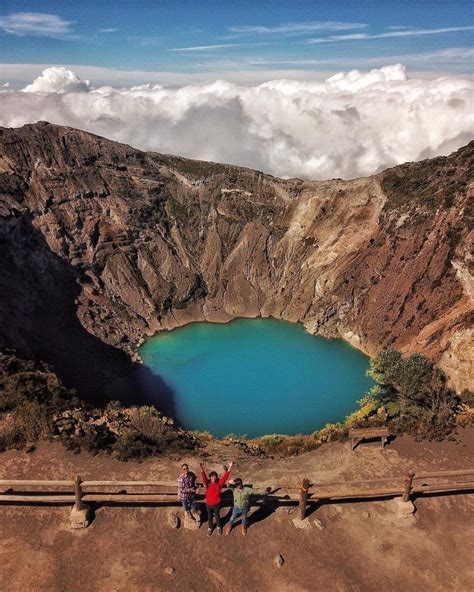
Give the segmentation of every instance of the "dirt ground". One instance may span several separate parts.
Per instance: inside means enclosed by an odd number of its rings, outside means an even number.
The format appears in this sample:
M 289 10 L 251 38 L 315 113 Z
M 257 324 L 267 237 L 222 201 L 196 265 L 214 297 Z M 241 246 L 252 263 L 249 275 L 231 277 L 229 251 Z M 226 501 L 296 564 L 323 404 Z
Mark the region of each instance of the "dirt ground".
M 309 529 L 296 529 L 286 506 L 272 511 L 254 507 L 247 538 L 236 528 L 228 538 L 215 533 L 208 539 L 205 525 L 198 530 L 174 529 L 167 520 L 177 508 L 96 506 L 93 525 L 83 530 L 72 530 L 69 525 L 70 507 L 0 505 L 0 590 L 28 592 L 86 592 L 231 591 L 294 592 L 449 591 L 466 592 L 474 589 L 474 494 L 422 497 L 415 501 L 417 511 L 414 518 L 399 518 L 394 500 L 323 504 L 309 515 Z M 399 437 L 382 451 L 379 443 L 362 444 L 351 454 L 347 443 L 332 443 L 296 458 L 274 460 L 246 457 L 232 446 L 213 445 L 197 456 L 150 459 L 142 463 L 122 463 L 111 458 L 69 453 L 58 444 L 43 444 L 34 453 L 10 452 L 0 454 L 0 478 L 71 478 L 78 472 L 83 479 L 156 479 L 174 483 L 181 462 L 186 460 L 195 471 L 202 457 L 209 469 L 222 470 L 222 463 L 233 458 L 238 466 L 234 472 L 259 485 L 294 483 L 303 476 L 309 477 L 314 483 L 398 475 L 408 468 L 421 470 L 473 468 L 474 462 L 474 428 L 459 431 L 456 441 L 415 443 L 410 437 Z M 274 558 L 281 553 L 284 564 L 278 568 Z

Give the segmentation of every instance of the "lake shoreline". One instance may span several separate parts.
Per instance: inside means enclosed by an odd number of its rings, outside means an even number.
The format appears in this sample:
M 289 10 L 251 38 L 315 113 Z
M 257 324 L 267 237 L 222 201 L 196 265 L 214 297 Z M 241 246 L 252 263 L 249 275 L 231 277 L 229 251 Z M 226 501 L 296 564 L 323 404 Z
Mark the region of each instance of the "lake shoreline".
M 366 375 L 369 360 L 357 350 L 341 340 L 326 339 L 308 333 L 303 325 L 274 319 L 236 319 L 228 323 L 191 323 L 174 331 L 159 332 L 140 348 L 144 369 L 161 378 L 169 387 L 175 419 L 188 430 L 209 431 L 216 437 L 245 433 L 251 439 L 268 433 L 303 434 L 308 435 L 327 424 L 339 422 L 356 409 L 358 401 L 374 384 Z M 205 407 L 212 396 L 208 389 L 214 389 L 214 403 L 221 405 L 220 415 L 215 424 L 202 422 L 204 413 L 193 409 L 197 405 Z M 252 414 L 272 417 L 273 421 L 266 421 L 263 428 L 254 428 Z M 168 403 L 162 399 L 155 402 L 158 408 Z M 247 425 L 239 418 L 243 414 L 249 416 Z M 236 419 L 234 424 L 229 406 L 233 408 Z M 153 402 L 153 393 L 150 388 L 149 397 Z M 235 398 L 243 399 L 239 407 Z M 286 422 L 280 419 L 288 415 Z M 217 410 L 211 409 L 212 416 Z

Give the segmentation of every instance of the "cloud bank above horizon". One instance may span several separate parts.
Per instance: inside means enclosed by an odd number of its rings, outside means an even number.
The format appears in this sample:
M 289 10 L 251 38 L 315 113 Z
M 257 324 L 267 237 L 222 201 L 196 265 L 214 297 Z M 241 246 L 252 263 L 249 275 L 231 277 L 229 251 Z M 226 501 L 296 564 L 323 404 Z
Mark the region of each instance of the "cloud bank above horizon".
M 449 153 L 465 144 L 474 136 L 473 80 L 445 76 L 436 80 L 410 79 L 401 63 L 363 73 L 357 70 L 339 73 L 323 81 L 275 80 L 252 86 L 243 86 L 220 80 L 204 85 L 189 85 L 175 88 L 152 84 L 120 88 L 105 86 L 96 88 L 65 67 L 50 67 L 22 90 L 0 89 L 0 126 L 13 127 L 42 120 L 83 129 L 142 149 L 246 166 L 284 177 L 298 177 L 307 179 L 346 178 L 369 175 L 400 163 Z

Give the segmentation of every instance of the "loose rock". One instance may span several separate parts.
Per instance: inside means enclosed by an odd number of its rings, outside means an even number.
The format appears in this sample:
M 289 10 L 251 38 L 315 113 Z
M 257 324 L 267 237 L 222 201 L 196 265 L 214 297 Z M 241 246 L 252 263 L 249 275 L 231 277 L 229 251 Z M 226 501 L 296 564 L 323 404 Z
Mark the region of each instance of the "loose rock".
M 279 554 L 275 557 L 274 561 L 276 566 L 280 568 L 284 563 L 285 561 L 282 555 L 280 554 Z

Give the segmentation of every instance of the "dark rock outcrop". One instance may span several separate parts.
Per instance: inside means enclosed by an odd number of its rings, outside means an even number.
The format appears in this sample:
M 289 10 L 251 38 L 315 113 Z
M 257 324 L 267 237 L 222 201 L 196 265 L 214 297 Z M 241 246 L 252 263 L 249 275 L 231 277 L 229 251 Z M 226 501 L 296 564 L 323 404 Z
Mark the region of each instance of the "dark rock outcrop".
M 345 181 L 305 182 L 295 179 L 283 180 L 248 169 L 144 152 L 81 131 L 42 122 L 17 129 L 0 129 L 0 348 L 13 348 L 21 358 L 43 360 L 52 365 L 64 382 L 90 398 L 115 394 L 119 382 L 123 393 L 140 397 L 140 387 L 136 380 L 136 348 L 146 335 L 197 320 L 226 321 L 235 317 L 270 316 L 303 323 L 310 332 L 343 338 L 370 354 L 390 345 L 406 352 L 420 351 L 431 356 L 445 369 L 458 390 L 472 381 L 472 285 L 469 248 L 472 198 L 469 194 L 474 142 L 450 156 L 404 165 L 371 177 Z

